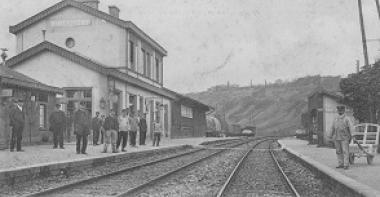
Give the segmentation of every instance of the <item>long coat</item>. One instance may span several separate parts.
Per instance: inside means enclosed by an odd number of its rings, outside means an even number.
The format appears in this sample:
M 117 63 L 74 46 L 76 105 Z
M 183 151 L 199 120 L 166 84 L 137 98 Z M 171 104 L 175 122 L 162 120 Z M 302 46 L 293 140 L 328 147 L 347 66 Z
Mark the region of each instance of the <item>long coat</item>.
M 14 127 L 15 128 L 19 128 L 22 133 L 22 128 L 24 127 L 25 119 L 23 111 L 20 110 L 17 106 L 18 105 L 12 105 L 10 108 L 9 116 L 10 120 L 10 126 Z
M 76 111 L 75 110 L 73 119 L 74 121 L 74 133 L 77 135 L 89 135 L 90 133 L 90 128 L 91 124 L 90 123 L 90 119 L 87 111 L 81 109 Z
M 65 130 L 66 126 L 66 116 L 64 112 L 60 110 L 55 110 L 57 111 L 52 112 L 49 118 L 50 127 L 52 132 L 63 132 Z
M 146 132 L 147 130 L 147 123 L 145 118 L 141 118 L 138 124 L 139 126 L 140 132 Z

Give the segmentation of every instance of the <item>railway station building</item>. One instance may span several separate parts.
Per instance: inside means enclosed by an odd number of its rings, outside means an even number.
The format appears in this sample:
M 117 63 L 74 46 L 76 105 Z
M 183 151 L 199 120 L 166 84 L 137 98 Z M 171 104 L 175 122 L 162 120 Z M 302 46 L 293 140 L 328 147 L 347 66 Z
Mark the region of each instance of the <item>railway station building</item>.
M 16 35 L 17 45 L 17 54 L 8 60 L 6 65 L 11 68 L 32 78 L 37 79 L 43 83 L 63 89 L 63 96 L 59 101 L 64 104 L 64 109 L 70 116 L 78 103 L 85 103 L 87 109 L 93 117 L 96 112 L 107 115 L 110 109 L 114 109 L 119 112 L 127 107 L 133 114 L 142 113 L 146 115 L 148 126 L 148 134 L 152 133 L 154 120 L 158 120 L 162 123 L 165 135 L 171 138 L 197 136 L 205 136 L 206 122 L 205 113 L 209 110 L 209 106 L 165 88 L 163 82 L 163 61 L 168 52 L 159 44 L 132 22 L 119 19 L 120 8 L 110 5 L 108 13 L 99 10 L 99 0 L 64 0 L 9 28 L 10 33 Z

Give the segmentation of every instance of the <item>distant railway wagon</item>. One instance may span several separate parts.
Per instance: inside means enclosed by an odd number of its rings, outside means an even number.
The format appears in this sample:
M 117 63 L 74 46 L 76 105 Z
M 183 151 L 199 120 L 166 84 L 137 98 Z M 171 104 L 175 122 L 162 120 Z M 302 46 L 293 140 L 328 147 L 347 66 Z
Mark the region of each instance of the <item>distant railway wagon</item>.
M 241 131 L 242 135 L 253 136 L 257 135 L 256 134 L 256 127 L 252 126 L 247 126 L 241 129 L 243 130 Z
M 230 128 L 229 132 L 226 132 L 226 136 L 252 136 L 256 135 L 256 127 L 254 126 L 242 126 L 238 124 L 232 124 L 230 127 Z
M 209 115 L 206 117 L 207 125 L 206 137 L 218 137 L 222 136 L 222 132 L 223 133 L 220 120 L 214 116 L 210 115 Z

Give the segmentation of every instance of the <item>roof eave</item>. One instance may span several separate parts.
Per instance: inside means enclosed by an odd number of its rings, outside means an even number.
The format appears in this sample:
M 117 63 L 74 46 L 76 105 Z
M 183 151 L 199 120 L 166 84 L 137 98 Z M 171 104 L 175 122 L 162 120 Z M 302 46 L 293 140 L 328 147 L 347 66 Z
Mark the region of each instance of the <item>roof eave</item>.
M 54 93 L 63 94 L 63 90 L 59 88 L 54 87 L 42 84 L 33 83 L 17 79 L 5 77 L 2 77 L 1 83 L 6 84 L 23 87 L 26 88 L 38 90 L 48 92 Z

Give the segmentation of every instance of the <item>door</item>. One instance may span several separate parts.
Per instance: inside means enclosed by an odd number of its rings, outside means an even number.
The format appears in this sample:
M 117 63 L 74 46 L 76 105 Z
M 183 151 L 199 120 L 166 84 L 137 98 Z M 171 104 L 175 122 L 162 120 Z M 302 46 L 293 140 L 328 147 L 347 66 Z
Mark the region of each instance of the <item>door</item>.
M 150 129 L 149 134 L 150 132 L 151 139 L 154 139 L 152 138 L 153 136 L 153 124 L 155 120 L 154 119 L 154 106 L 155 108 L 153 100 L 150 100 L 149 102 L 150 110 L 149 108 L 150 120 Z
M 169 137 L 169 127 L 168 129 L 169 125 L 168 112 L 168 105 L 166 105 L 168 104 L 164 105 L 164 129 L 165 137 Z

